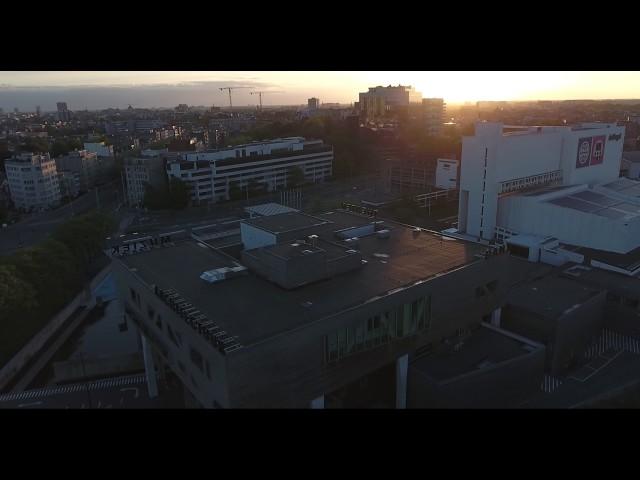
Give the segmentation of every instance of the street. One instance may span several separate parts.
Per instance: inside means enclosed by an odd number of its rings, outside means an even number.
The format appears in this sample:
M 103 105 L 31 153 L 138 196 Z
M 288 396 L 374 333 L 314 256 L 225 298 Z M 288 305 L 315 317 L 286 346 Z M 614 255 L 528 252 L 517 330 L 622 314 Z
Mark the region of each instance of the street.
M 54 210 L 31 214 L 28 218 L 0 230 L 0 255 L 7 255 L 22 247 L 31 246 L 47 238 L 56 227 L 76 215 L 84 213 L 97 207 L 98 197 L 100 204 L 100 208 L 111 212 L 117 207 L 119 198 L 123 198 L 118 182 L 114 182 L 98 187 L 98 195 L 96 195 L 95 188 L 70 202 Z

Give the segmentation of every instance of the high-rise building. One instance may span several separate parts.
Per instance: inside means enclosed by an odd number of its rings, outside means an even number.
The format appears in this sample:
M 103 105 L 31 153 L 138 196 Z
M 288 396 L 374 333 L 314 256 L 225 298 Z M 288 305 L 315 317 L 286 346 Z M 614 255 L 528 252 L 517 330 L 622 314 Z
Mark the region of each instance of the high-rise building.
M 41 112 L 40 106 L 38 106 L 40 105 L 36 106 L 36 115 L 39 116 L 40 116 Z
M 308 99 L 308 109 L 311 110 L 316 110 L 320 108 L 320 102 L 318 98 L 313 97 L 313 98 Z
M 390 86 L 384 87 L 380 86 L 369 88 L 368 92 L 360 92 L 358 106 L 361 117 L 367 120 L 375 120 L 388 114 L 395 114 L 408 111 L 410 104 L 420 104 L 423 95 L 411 86 Z
M 128 202 L 130 206 L 139 206 L 143 204 L 146 187 L 149 185 L 155 188 L 163 188 L 166 184 L 166 177 L 165 168 L 167 152 L 166 149 L 159 151 L 152 151 L 142 152 L 142 156 L 125 160 L 124 167 Z
M 58 120 L 62 122 L 69 122 L 70 120 L 70 113 L 68 109 L 67 104 L 66 102 L 58 102 L 57 105 Z
M 48 153 L 44 154 L 23 153 L 5 161 L 5 166 L 11 197 L 16 207 L 27 211 L 34 210 L 42 210 L 56 206 L 60 203 L 60 190 L 55 161 L 50 158 Z
M 427 98 L 422 100 L 424 120 L 427 135 L 434 136 L 440 135 L 442 133 L 443 123 L 445 122 L 446 106 L 443 99 L 439 98 Z

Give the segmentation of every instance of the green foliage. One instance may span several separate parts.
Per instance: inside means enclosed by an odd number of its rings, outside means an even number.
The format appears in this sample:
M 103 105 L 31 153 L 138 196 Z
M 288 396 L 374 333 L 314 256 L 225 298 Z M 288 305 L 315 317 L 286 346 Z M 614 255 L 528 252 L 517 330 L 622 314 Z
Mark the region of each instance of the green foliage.
M 21 152 L 41 153 L 45 153 L 49 152 L 50 148 L 48 140 L 46 138 L 34 137 L 27 137 L 17 150 Z
M 289 174 L 287 181 L 288 187 L 295 187 L 303 184 L 305 180 L 304 173 L 300 167 L 295 166 L 290 168 L 288 172 Z
M 148 208 L 153 210 L 176 209 L 183 209 L 188 206 L 190 198 L 190 192 L 187 184 L 179 179 L 172 177 L 169 183 L 168 187 L 156 188 L 149 184 L 146 185 L 145 190 L 144 205 Z
M 231 181 L 229 185 L 229 199 L 232 200 L 240 200 L 242 197 L 242 192 L 239 185 L 239 182 L 235 181 Z
M 79 150 L 83 148 L 83 143 L 80 139 L 74 138 L 62 138 L 55 141 L 51 148 L 50 154 L 53 159 L 61 155 L 65 155 L 74 150 Z
M 49 239 L 33 247 L 19 250 L 12 255 L 0 258 L 0 344 L 0 366 L 14 354 L 61 309 L 78 294 L 87 278 L 90 264 L 98 255 L 104 247 L 104 239 L 114 227 L 113 219 L 102 213 L 97 212 L 75 217 L 56 229 Z

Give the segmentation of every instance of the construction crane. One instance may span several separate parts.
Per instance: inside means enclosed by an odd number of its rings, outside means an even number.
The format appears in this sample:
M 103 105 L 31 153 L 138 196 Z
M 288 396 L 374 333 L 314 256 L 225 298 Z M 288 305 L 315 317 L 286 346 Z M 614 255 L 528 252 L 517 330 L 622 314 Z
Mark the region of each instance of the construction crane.
M 260 95 L 259 96 L 260 111 L 262 111 L 262 94 L 273 93 L 284 93 L 286 92 L 278 91 L 256 91 L 254 92 L 250 92 L 251 95 L 256 94 Z
M 235 89 L 250 88 L 252 87 L 221 87 L 219 88 L 222 92 L 224 90 L 228 90 L 230 106 L 230 110 L 232 111 L 232 101 L 231 90 Z

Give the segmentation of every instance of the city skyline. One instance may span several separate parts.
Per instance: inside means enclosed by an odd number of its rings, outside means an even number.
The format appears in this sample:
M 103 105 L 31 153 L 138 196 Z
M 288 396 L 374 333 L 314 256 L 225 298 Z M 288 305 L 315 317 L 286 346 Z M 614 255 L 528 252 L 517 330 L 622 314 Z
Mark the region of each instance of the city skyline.
M 71 110 L 114 108 L 125 108 L 129 105 L 142 108 L 171 107 L 179 104 L 228 106 L 228 93 L 219 89 L 225 86 L 242 86 L 250 88 L 233 91 L 234 106 L 243 107 L 256 105 L 258 98 L 249 94 L 250 90 L 274 91 L 273 95 L 264 95 L 263 105 L 302 105 L 311 97 L 317 97 L 324 103 L 352 103 L 358 100 L 358 93 L 377 85 L 412 85 L 426 98 L 443 98 L 450 104 L 488 100 L 501 101 L 600 99 L 627 99 L 640 98 L 640 72 L 515 72 L 511 71 L 489 72 L 439 72 L 431 71 L 395 72 L 335 71 L 313 72 L 309 71 L 267 72 L 169 72 L 116 72 L 23 72 L 0 72 L 0 107 L 7 110 L 35 111 L 36 105 L 40 105 L 43 111 L 53 111 L 58 100 L 67 102 Z

